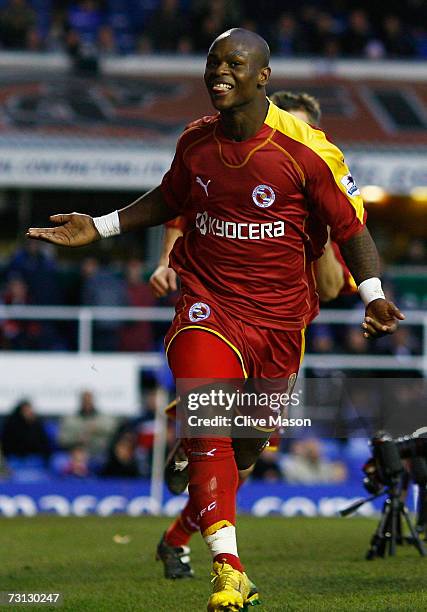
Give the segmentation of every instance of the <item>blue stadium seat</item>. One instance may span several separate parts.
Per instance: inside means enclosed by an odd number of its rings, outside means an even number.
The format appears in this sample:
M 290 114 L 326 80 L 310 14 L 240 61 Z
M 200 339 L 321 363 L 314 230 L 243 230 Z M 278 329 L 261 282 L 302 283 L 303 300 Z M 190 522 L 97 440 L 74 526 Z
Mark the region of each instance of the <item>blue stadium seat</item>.
M 51 456 L 50 465 L 52 472 L 57 475 L 62 475 L 65 468 L 69 461 L 69 453 L 65 451 L 57 451 Z
M 30 455 L 25 457 L 13 456 L 12 455 L 7 457 L 7 463 L 11 468 L 12 470 L 35 469 L 43 468 L 45 464 L 41 456 L 35 455 Z
M 14 456 L 9 456 L 7 459 L 7 465 L 12 471 L 12 480 L 22 482 L 36 482 L 49 479 L 49 470 L 45 467 L 43 459 L 39 456 L 18 457 Z

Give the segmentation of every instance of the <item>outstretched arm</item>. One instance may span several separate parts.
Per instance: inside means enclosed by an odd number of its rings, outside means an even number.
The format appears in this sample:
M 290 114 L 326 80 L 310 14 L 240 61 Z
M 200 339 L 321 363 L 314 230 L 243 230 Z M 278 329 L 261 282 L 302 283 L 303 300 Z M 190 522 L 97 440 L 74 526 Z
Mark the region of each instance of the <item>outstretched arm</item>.
M 103 237 L 133 230 L 138 228 L 159 225 L 175 217 L 177 213 L 168 207 L 159 186 L 145 194 L 129 205 L 110 215 L 95 219 L 88 215 L 79 213 L 61 214 L 52 215 L 49 220 L 58 226 L 49 228 L 29 228 L 27 234 L 28 238 L 40 240 L 63 246 L 77 247 L 89 244 Z M 95 222 L 100 220 L 108 218 L 108 229 L 106 233 L 99 229 L 104 225 Z
M 374 242 L 366 226 L 361 231 L 340 245 L 341 252 L 359 288 L 359 292 L 366 306 L 365 317 L 362 326 L 365 338 L 375 337 L 394 332 L 397 326 L 397 322 L 405 318 L 398 308 L 391 302 L 386 299 L 381 289 L 381 284 L 379 280 L 380 272 L 379 256 Z
M 169 267 L 169 255 L 177 239 L 183 235 L 182 229 L 175 227 L 165 227 L 164 232 L 162 249 L 157 267 L 154 271 L 149 280 L 149 283 L 152 291 L 156 297 L 164 297 L 168 292 L 177 290 L 177 276 L 174 270 Z

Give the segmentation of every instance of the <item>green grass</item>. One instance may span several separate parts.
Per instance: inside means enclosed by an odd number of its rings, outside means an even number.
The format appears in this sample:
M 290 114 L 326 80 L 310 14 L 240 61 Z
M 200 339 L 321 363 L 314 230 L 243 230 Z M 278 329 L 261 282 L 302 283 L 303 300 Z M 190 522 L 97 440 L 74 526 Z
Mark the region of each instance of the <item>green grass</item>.
M 77 612 L 127 611 L 166 612 L 204 612 L 210 588 L 210 560 L 200 536 L 195 535 L 192 545 L 192 554 L 196 576 L 194 580 L 175 582 L 163 580 L 161 563 L 154 563 L 154 553 L 157 542 L 168 521 L 163 518 L 98 517 L 64 518 L 53 516 L 41 516 L 33 518 L 0 519 L 0 591 L 59 592 L 64 593 L 64 603 L 59 610 Z M 258 585 L 264 603 L 258 612 L 317 611 L 357 612 L 362 611 L 427 610 L 427 559 L 422 559 L 412 547 L 399 547 L 397 557 L 368 562 L 363 558 L 376 522 L 368 519 L 242 518 L 238 519 L 240 552 L 250 576 Z M 130 544 L 117 544 L 112 540 L 115 534 L 128 535 L 131 539 Z M 4 610 L 22 610 L 24 607 L 8 607 Z M 58 608 L 43 606 L 45 610 Z

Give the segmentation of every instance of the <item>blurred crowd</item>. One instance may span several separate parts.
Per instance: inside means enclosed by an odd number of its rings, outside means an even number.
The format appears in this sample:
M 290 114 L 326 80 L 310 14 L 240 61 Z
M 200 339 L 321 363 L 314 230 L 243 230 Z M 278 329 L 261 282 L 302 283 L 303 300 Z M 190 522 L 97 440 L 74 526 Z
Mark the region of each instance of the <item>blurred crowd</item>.
M 286 57 L 302 56 L 386 58 L 427 58 L 427 6 L 423 0 L 388 1 L 386 5 L 364 0 L 349 2 L 342 0 L 322 0 L 315 2 L 297 2 L 293 0 L 283 3 L 270 0 L 259 2 L 250 0 L 0 0 L 0 44 L 3 49 L 25 49 L 35 51 L 49 51 L 68 50 L 72 55 L 89 56 L 95 52 L 105 54 L 150 53 L 204 53 L 217 35 L 230 27 L 242 27 L 258 32 L 268 40 L 274 54 Z
M 30 399 L 22 399 L 3 420 L 0 426 L 0 478 L 15 477 L 22 479 L 35 480 L 49 476 L 82 478 L 99 477 L 134 478 L 150 477 L 154 432 L 155 411 L 158 406 L 159 386 L 153 377 L 146 377 L 142 397 L 140 414 L 133 418 L 124 418 L 102 412 L 97 406 L 94 394 L 88 390 L 83 390 L 75 413 L 53 418 L 44 418 L 38 414 L 36 408 Z
M 154 297 L 148 282 L 152 270 L 141 258 L 131 256 L 126 260 L 115 259 L 110 261 L 107 254 L 88 256 L 77 262 L 58 262 L 55 247 L 35 241 L 27 241 L 7 258 L 0 259 L 0 304 L 17 306 L 24 305 L 48 306 L 54 305 L 124 307 L 174 306 L 176 294 L 159 300 Z M 307 335 L 307 351 L 319 354 L 369 354 L 394 355 L 401 358 L 422 353 L 421 330 L 414 326 L 401 326 L 394 335 L 382 339 L 373 344 L 365 341 L 357 325 L 318 324 L 309 327 Z M 0 320 L 0 350 L 54 350 L 73 351 L 77 349 L 78 334 L 76 321 L 53 321 L 4 318 Z M 96 351 L 108 351 L 138 352 L 162 350 L 163 338 L 169 326 L 168 322 L 132 321 L 110 320 L 95 321 L 92 332 L 92 348 Z M 392 281 L 386 280 L 386 293 L 405 311 L 426 308 L 427 294 L 421 281 L 415 278 L 402 295 Z M 419 269 L 427 266 L 427 240 L 414 239 L 399 262 Z M 362 305 L 357 295 L 341 297 L 321 307 L 360 309 L 362 318 Z
M 48 306 L 57 305 L 76 305 L 122 307 L 127 306 L 139 307 L 156 305 L 156 301 L 148 284 L 149 272 L 141 259 L 131 258 L 125 262 L 109 263 L 106 254 L 102 257 L 88 256 L 75 265 L 58 265 L 54 251 L 50 246 L 28 240 L 24 245 L 18 248 L 0 267 L 0 304 L 17 306 L 24 305 Z M 57 321 L 1 320 L 0 325 L 0 350 L 76 350 L 76 323 Z M 159 349 L 167 326 L 154 324 L 145 321 L 127 322 L 106 320 L 95 323 L 93 329 L 92 346 L 95 351 L 145 351 Z M 173 296 L 169 304 L 173 304 Z
M 159 403 L 159 386 L 154 378 L 146 377 L 142 397 L 140 414 L 133 418 L 122 418 L 102 412 L 96 405 L 96 399 L 91 391 L 85 390 L 81 392 L 76 413 L 54 418 L 40 416 L 31 399 L 22 399 L 0 422 L 0 480 L 36 481 L 51 478 L 75 479 L 102 478 L 149 478 L 151 473 L 154 436 L 154 420 L 156 410 L 164 408 Z M 312 434 L 301 439 L 281 440 L 278 448 L 273 450 L 267 449 L 260 458 L 252 475 L 253 480 L 305 485 L 341 483 L 353 476 L 359 477 L 360 466 L 369 454 L 367 440 L 324 440 Z M 175 423 L 169 422 L 167 441 L 169 450 L 175 441 Z

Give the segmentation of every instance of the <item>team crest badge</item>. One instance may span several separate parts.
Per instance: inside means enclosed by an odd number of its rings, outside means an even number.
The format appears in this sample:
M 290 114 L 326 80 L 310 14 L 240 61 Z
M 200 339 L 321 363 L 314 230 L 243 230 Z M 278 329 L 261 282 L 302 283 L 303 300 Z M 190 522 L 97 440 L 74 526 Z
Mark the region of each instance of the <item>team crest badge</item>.
M 270 186 L 266 185 L 259 185 L 252 191 L 252 198 L 254 202 L 258 207 L 265 208 L 270 207 L 274 203 L 275 199 L 275 192 Z
M 189 317 L 190 321 L 194 322 L 198 322 L 206 319 L 210 316 L 211 312 L 210 307 L 206 304 L 202 302 L 199 302 L 192 305 L 189 310 Z

